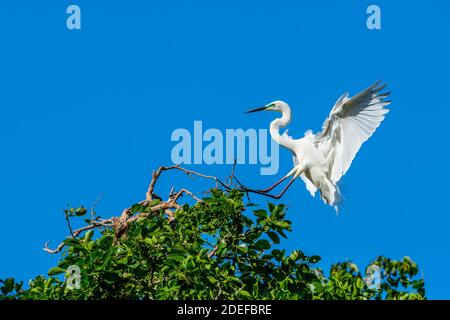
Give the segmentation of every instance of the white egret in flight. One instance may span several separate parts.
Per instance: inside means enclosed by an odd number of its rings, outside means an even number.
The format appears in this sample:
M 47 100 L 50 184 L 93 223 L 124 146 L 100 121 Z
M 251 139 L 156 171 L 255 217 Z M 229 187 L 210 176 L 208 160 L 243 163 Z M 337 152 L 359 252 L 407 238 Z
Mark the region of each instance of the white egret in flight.
M 385 99 L 390 93 L 380 93 L 386 87 L 378 81 L 365 90 L 350 98 L 348 93 L 343 94 L 335 103 L 328 117 L 323 124 L 322 131 L 315 134 L 310 130 L 306 131 L 304 138 L 294 139 L 287 135 L 287 130 L 281 136 L 279 130 L 287 126 L 291 120 L 291 110 L 288 104 L 282 101 L 275 101 L 260 108 L 247 111 L 247 113 L 259 111 L 274 111 L 281 112 L 282 116 L 270 122 L 270 134 L 275 141 L 292 152 L 294 165 L 293 169 L 286 175 L 269 188 L 260 190 L 256 190 L 243 187 L 243 191 L 252 192 L 279 199 L 299 176 L 304 182 L 312 197 L 319 189 L 321 198 L 325 203 L 334 207 L 337 212 L 341 195 L 337 183 L 347 171 L 361 146 L 375 131 L 383 120 L 385 115 L 389 110 L 384 108 L 391 103 Z M 289 177 L 293 177 L 279 195 L 272 195 L 268 193 L 282 182 Z

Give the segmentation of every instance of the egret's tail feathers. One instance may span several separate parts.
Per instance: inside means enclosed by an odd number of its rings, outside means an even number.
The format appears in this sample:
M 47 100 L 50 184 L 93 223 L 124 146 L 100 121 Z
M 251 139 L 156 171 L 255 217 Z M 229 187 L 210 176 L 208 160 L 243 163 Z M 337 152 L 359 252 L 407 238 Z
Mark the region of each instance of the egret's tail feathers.
M 327 204 L 333 207 L 336 211 L 337 214 L 339 210 L 339 204 L 341 199 L 341 195 L 338 186 L 326 178 L 321 185 L 319 189 L 320 189 L 321 199 Z

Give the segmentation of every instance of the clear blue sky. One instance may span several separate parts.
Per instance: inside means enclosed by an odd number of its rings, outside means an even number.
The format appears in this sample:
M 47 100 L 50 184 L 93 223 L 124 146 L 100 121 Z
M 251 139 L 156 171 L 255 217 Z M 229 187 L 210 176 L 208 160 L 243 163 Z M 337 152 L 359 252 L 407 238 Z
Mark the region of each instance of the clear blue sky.
M 202 120 L 205 128 L 266 128 L 273 114 L 244 115 L 243 111 L 280 98 L 291 104 L 295 117 L 289 133 L 299 138 L 306 129 L 318 130 L 336 99 L 344 92 L 356 93 L 378 79 L 386 80 L 392 93 L 392 110 L 375 135 L 363 146 L 341 184 L 346 199 L 339 217 L 317 198 L 312 198 L 298 181 L 282 200 L 289 205 L 289 216 L 294 225 L 287 248 L 301 248 L 305 253 L 322 255 L 324 268 L 334 262 L 351 259 L 362 266 L 381 253 L 398 260 L 406 254 L 418 262 L 423 271 L 429 298 L 450 298 L 449 210 L 448 125 L 450 114 L 448 99 L 450 4 L 446 1 L 300 1 L 108 1 L 30 1 L 3 1 L 0 7 L 0 149 L 0 210 L 1 218 L 0 247 L 0 278 L 12 276 L 25 280 L 47 271 L 59 258 L 42 252 L 43 243 L 49 239 L 54 246 L 68 233 L 61 209 L 68 204 L 90 206 L 100 193 L 104 195 L 98 206 L 99 213 L 105 217 L 118 214 L 125 207 L 143 198 L 153 168 L 170 163 L 171 133 L 176 127 L 191 128 L 194 120 Z M 276 180 L 276 176 L 259 177 L 259 166 L 251 165 L 236 168 L 241 180 L 263 187 Z M 67 5 L 77 3 L 82 9 L 82 31 L 68 31 L 65 22 Z M 373 3 L 380 5 L 382 12 L 382 30 L 372 32 L 366 28 L 366 7 Z M 162 195 L 173 184 L 179 187 L 187 181 L 194 191 L 206 188 L 201 181 L 172 178 L 159 185 Z M 220 176 L 229 174 L 229 166 L 193 166 L 189 168 Z M 290 154 L 283 149 L 280 175 L 292 168 Z

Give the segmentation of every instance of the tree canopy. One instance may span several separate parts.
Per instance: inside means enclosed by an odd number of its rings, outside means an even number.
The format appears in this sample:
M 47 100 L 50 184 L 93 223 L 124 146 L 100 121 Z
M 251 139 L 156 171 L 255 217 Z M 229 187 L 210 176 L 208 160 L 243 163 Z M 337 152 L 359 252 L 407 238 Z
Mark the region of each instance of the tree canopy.
M 142 201 L 128 208 L 121 218 L 102 220 L 95 216 L 86 219 L 87 211 L 84 207 L 67 209 L 65 213 L 67 219 L 85 219 L 87 227 L 74 231 L 54 252 L 60 252 L 60 259 L 56 266 L 50 269 L 47 276 L 37 276 L 26 285 L 12 278 L 0 280 L 0 299 L 347 299 L 351 300 L 390 299 L 425 299 L 424 281 L 418 274 L 418 265 L 407 256 L 398 261 L 381 256 L 376 258 L 365 269 L 360 269 L 353 263 L 348 261 L 334 264 L 327 272 L 318 267 L 321 256 L 307 254 L 300 250 L 286 251 L 282 245 L 291 230 L 291 223 L 287 218 L 285 205 L 269 203 L 266 209 L 247 201 L 244 193 L 236 189 L 219 187 L 210 190 L 203 199 L 194 198 L 193 203 L 178 204 L 173 199 L 182 195 L 173 194 L 170 201 L 162 201 L 160 197 L 153 196 L 152 186 L 146 201 Z

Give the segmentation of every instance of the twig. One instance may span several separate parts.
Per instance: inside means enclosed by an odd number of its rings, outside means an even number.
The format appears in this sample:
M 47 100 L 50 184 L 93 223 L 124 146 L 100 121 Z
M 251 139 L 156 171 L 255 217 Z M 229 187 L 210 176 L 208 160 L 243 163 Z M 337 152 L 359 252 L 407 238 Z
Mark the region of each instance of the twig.
M 152 178 L 146 193 L 146 199 L 137 203 L 146 207 L 145 212 L 141 212 L 134 215 L 131 214 L 132 207 L 125 208 L 119 217 L 114 217 L 104 220 L 95 220 L 94 209 L 101 197 L 100 195 L 91 207 L 92 224 L 73 231 L 70 225 L 68 217 L 66 212 L 66 218 L 72 238 L 75 238 L 85 231 L 96 228 L 103 227 L 113 227 L 115 235 L 115 243 L 119 240 L 127 230 L 129 224 L 138 219 L 147 217 L 158 212 L 163 211 L 167 214 L 170 221 L 174 220 L 174 213 L 171 209 L 178 209 L 181 207 L 177 202 L 183 194 L 187 194 L 198 202 L 203 202 L 190 191 L 184 188 L 175 193 L 172 187 L 167 201 L 162 201 L 161 197 L 157 196 L 154 192 L 155 185 L 160 176 L 163 171 L 172 170 L 179 170 L 190 176 L 193 175 L 216 181 L 216 188 L 219 184 L 227 190 L 231 190 L 230 186 L 225 185 L 221 180 L 216 177 L 203 174 L 183 168 L 178 165 L 165 167 L 163 166 L 152 172 Z M 60 252 L 66 244 L 63 240 L 55 249 L 50 249 L 46 241 L 44 251 L 52 254 Z M 159 199 L 161 202 L 152 206 L 149 205 L 153 199 Z
M 222 293 L 222 289 L 219 283 L 219 291 L 216 297 L 215 296 L 215 300 L 219 300 L 220 296 L 221 298 Z
M 220 185 L 226 189 L 227 191 L 231 190 L 231 188 L 221 181 L 221 180 L 214 176 L 207 175 L 194 171 L 186 169 L 178 165 L 173 165 L 175 166 L 170 166 L 166 167 L 162 166 L 158 168 L 158 170 L 153 172 L 152 175 L 152 179 L 149 185 L 146 195 L 147 200 L 152 200 L 152 196 L 154 189 L 155 184 L 157 180 L 162 172 L 162 171 L 175 170 L 179 170 L 183 172 L 189 176 L 191 175 L 195 175 L 203 178 L 208 179 L 215 181 L 216 185 L 216 188 Z
M 68 214 L 66 210 L 64 210 L 65 218 L 66 221 L 70 232 L 71 236 L 74 237 L 74 235 L 70 222 Z
M 173 200 L 170 201 L 175 202 L 179 199 L 177 198 L 181 197 L 183 194 L 183 193 L 187 194 L 193 198 L 195 200 L 200 203 L 201 202 L 203 202 L 203 200 L 202 200 L 197 197 L 191 192 L 188 190 L 183 188 L 179 191 L 173 196 Z
M 95 220 L 95 209 L 97 205 L 100 201 L 103 196 L 103 194 L 100 194 L 97 198 L 92 205 L 90 209 L 91 219 L 94 220 Z
M 235 179 L 234 171 L 235 173 L 235 169 L 237 162 L 235 158 L 234 160 L 230 176 L 229 177 L 229 181 L 228 185 L 230 188 L 233 180 L 234 177 Z
M 80 228 L 72 232 L 72 238 L 74 238 L 81 234 L 84 230 L 85 231 L 96 228 L 100 226 L 112 226 L 112 219 L 106 219 L 108 220 L 96 221 L 95 221 L 91 224 L 87 226 Z M 61 242 L 56 249 L 51 250 L 48 246 L 49 242 L 51 241 L 47 241 L 44 246 L 43 250 L 49 253 L 53 254 L 61 251 L 66 244 L 65 242 Z
M 235 181 L 237 182 L 239 186 L 239 190 L 245 193 L 247 198 L 248 202 L 251 202 L 250 196 L 248 191 L 246 190 L 244 185 L 236 178 L 238 177 L 234 177 Z
M 217 244 L 209 254 L 208 252 L 208 256 L 209 258 L 213 257 L 216 253 L 218 249 L 218 245 Z

